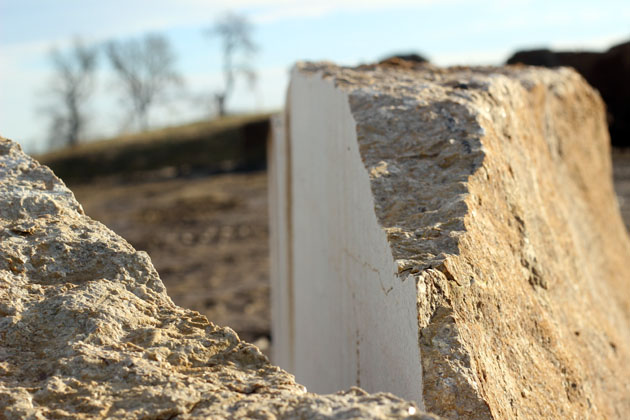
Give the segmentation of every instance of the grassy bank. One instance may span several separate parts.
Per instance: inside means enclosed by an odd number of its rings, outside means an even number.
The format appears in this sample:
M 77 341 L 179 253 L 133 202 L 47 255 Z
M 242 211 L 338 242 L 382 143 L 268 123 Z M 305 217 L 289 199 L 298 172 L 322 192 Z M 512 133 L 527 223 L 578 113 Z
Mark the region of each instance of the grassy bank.
M 92 142 L 38 156 L 38 160 L 52 169 L 58 176 L 67 181 L 76 182 L 90 181 L 93 177 L 112 175 L 129 175 L 140 172 L 153 171 L 169 168 L 180 174 L 202 171 L 207 173 L 237 170 L 251 170 L 264 168 L 266 163 L 266 143 L 269 132 L 269 114 L 229 116 L 209 121 L 204 121 Z

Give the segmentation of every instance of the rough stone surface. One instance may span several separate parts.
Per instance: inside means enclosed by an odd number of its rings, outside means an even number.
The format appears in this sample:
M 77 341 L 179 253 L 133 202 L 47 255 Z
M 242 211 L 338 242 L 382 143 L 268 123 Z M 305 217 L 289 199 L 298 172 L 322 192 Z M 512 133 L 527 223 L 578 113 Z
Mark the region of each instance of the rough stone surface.
M 520 63 L 524 64 L 549 67 L 569 66 L 574 68 L 594 87 L 599 91 L 606 104 L 609 128 L 613 146 L 629 148 L 630 146 L 630 40 L 614 46 L 603 52 L 557 52 L 546 49 L 536 50 L 519 51 L 507 60 L 508 64 Z
M 359 389 L 323 396 L 309 393 L 284 371 L 270 364 L 257 348 L 240 340 L 232 330 L 216 326 L 195 312 L 176 307 L 169 298 L 147 255 L 136 251 L 125 241 L 102 225 L 86 216 L 72 194 L 50 170 L 23 154 L 18 146 L 8 140 L 0 139 L 0 419 L 30 419 L 123 418 L 127 419 L 286 418 L 370 418 L 374 419 L 397 418 L 431 419 L 436 417 L 420 414 L 415 405 L 388 394 L 369 395 Z
M 625 419 L 630 411 L 630 241 L 621 220 L 611 180 L 610 148 L 602 99 L 575 71 L 565 68 L 554 70 L 527 67 L 438 69 L 428 65 L 364 66 L 353 69 L 322 63 L 302 63 L 294 71 L 294 80 L 320 80 L 313 93 L 331 86 L 345 94 L 355 122 L 360 157 L 369 177 L 376 216 L 386 235 L 402 281 L 413 279 L 416 285 L 424 404 L 427 410 L 450 419 Z M 326 107 L 289 105 L 289 127 L 299 112 L 316 114 Z M 289 188 L 299 189 L 301 167 L 295 169 Z M 289 152 L 300 146 L 299 133 L 291 131 Z M 292 263 L 296 291 L 303 268 Z

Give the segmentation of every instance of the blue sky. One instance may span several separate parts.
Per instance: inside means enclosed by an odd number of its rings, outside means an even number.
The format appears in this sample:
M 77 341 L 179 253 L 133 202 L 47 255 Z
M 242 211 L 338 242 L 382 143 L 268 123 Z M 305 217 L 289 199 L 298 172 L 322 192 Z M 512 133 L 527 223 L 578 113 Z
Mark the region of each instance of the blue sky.
M 219 41 L 204 35 L 203 30 L 211 25 L 218 16 L 229 10 L 246 15 L 254 25 L 254 37 L 260 49 L 253 62 L 260 76 L 256 91 L 250 92 L 245 84 L 240 85 L 229 104 L 231 109 L 252 111 L 281 108 L 289 69 L 296 60 L 328 60 L 349 65 L 372 61 L 394 52 L 420 52 L 439 65 L 466 64 L 501 64 L 515 49 L 542 47 L 569 49 L 604 49 L 613 44 L 630 38 L 630 1 L 530 0 L 499 1 L 425 0 L 322 0 L 315 2 L 284 0 L 108 0 L 0 0 L 0 135 L 19 141 L 30 151 L 42 150 L 48 126 L 45 116 L 39 110 L 45 103 L 44 92 L 51 75 L 47 52 L 54 46 L 66 48 L 73 36 L 79 36 L 87 42 L 99 43 L 112 39 L 125 39 L 151 32 L 161 32 L 169 38 L 178 56 L 178 68 L 186 79 L 186 95 L 153 112 L 150 119 L 155 127 L 208 117 L 211 93 L 221 87 Z M 113 76 L 102 56 L 97 90 L 90 104 L 92 116 L 88 133 L 93 137 L 112 135 L 126 128 L 122 123 L 127 112 L 118 100 Z

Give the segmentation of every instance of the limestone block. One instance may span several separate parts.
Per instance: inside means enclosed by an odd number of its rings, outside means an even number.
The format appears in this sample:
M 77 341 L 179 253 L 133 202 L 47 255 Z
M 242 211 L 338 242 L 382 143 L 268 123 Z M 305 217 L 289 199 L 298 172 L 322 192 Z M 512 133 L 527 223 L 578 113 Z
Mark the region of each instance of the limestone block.
M 146 253 L 137 251 L 103 225 L 87 217 L 73 195 L 51 171 L 25 155 L 15 143 L 0 138 L 0 419 L 7 419 L 149 419 L 168 418 L 189 419 L 246 418 L 273 419 L 347 419 L 356 418 L 387 419 L 402 418 L 430 420 L 438 418 L 420 413 L 416 404 L 404 401 L 390 394 L 369 395 L 357 388 L 331 395 L 315 395 L 295 383 L 293 376 L 272 365 L 255 346 L 241 341 L 231 329 L 218 327 L 196 312 L 173 305 Z
M 272 315 L 274 362 L 286 368 L 310 389 L 323 393 L 358 384 L 370 391 L 387 391 L 415 401 L 429 411 L 450 419 L 624 419 L 630 411 L 630 241 L 621 220 L 612 185 L 609 143 L 602 100 L 575 71 L 565 68 L 555 70 L 521 67 L 443 69 L 405 62 L 345 69 L 328 63 L 300 63 L 293 69 L 283 121 L 276 121 L 270 160 L 273 301 L 279 303 Z
M 514 64 L 519 63 L 549 67 L 569 66 L 575 68 L 601 95 L 606 105 L 608 122 L 612 145 L 625 148 L 630 147 L 630 85 L 630 40 L 614 46 L 603 52 L 579 51 L 551 51 L 547 49 L 518 51 L 508 59 L 507 64 Z

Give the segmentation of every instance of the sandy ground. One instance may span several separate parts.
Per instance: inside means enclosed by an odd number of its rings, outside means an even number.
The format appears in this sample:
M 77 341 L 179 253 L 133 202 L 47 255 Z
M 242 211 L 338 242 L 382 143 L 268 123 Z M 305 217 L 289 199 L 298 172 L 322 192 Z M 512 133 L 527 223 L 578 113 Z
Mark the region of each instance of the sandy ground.
M 244 339 L 257 344 L 264 350 L 268 350 L 270 335 L 268 239 L 266 172 L 243 174 L 229 174 L 206 177 L 188 178 L 159 177 L 152 180 L 125 181 L 114 178 L 98 180 L 88 185 L 69 185 L 89 216 L 102 222 L 128 240 L 135 248 L 148 251 L 175 304 L 199 311 L 217 324 L 233 328 Z M 626 224 L 630 227 L 630 151 L 613 154 L 615 185 Z
M 130 182 L 112 178 L 99 180 L 87 185 L 69 185 L 89 216 L 100 221 L 129 241 L 137 249 L 147 251 L 166 286 L 169 295 L 176 304 L 199 311 L 217 324 L 231 327 L 245 340 L 259 344 L 263 349 L 267 346 L 270 333 L 267 199 L 266 172 L 219 175 L 207 177 L 158 179 Z

